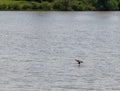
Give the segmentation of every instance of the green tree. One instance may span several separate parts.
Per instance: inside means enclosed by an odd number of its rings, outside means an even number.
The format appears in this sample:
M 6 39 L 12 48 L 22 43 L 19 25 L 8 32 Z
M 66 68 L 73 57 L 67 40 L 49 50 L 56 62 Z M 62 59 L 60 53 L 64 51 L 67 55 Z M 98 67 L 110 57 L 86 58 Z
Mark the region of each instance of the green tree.
M 108 0 L 107 3 L 106 8 L 107 6 L 107 10 L 118 10 L 119 9 L 118 5 L 118 1 L 116 0 Z
M 52 6 L 49 2 L 42 2 L 40 6 L 41 9 L 47 11 L 48 10 L 52 10 L 53 7 Z
M 120 0 L 118 0 L 118 7 L 120 11 Z
M 64 6 L 63 5 L 60 1 L 56 0 L 53 5 L 54 10 L 62 10 L 60 11 L 64 10 Z
M 70 8 L 70 4 L 72 0 L 57 0 L 53 3 L 55 4 L 53 5 L 55 9 L 60 9 L 61 10 L 68 11 Z
M 119 9 L 118 4 L 118 0 L 98 0 L 96 4 L 97 11 L 98 10 L 118 10 Z
M 63 2 L 64 8 L 65 6 L 65 10 L 68 10 L 69 5 L 70 1 L 71 0 L 64 0 Z
M 96 9 L 99 10 L 107 10 L 106 4 L 107 6 L 107 0 L 97 0 L 96 5 Z

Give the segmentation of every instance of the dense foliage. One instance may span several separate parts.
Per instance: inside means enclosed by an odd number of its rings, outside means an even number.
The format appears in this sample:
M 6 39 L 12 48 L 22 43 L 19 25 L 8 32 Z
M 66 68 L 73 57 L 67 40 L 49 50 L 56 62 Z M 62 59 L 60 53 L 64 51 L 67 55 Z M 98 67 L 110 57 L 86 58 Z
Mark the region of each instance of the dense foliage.
M 101 11 L 106 10 L 120 10 L 120 0 L 0 0 L 0 10 L 52 10 L 67 11 L 87 11 L 92 10 L 90 11 L 97 10 Z

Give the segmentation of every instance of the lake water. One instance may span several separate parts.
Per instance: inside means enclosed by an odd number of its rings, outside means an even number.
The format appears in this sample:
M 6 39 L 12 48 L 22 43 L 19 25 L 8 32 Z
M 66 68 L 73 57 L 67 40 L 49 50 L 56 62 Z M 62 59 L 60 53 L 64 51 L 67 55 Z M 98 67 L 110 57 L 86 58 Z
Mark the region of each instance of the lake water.
M 0 91 L 120 91 L 120 12 L 30 12 L 32 11 L 26 12 L 20 12 L 14 11 L 16 12 L 9 11 L 5 12 L 3 10 L 0 14 Z M 79 66 L 73 59 L 79 59 L 85 62 Z

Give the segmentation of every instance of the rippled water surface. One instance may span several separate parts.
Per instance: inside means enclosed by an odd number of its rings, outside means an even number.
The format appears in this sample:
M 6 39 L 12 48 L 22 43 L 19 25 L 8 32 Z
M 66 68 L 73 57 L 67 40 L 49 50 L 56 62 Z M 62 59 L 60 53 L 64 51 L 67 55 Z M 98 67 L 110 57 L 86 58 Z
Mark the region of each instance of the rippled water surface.
M 7 12 L 0 12 L 0 91 L 120 91 L 120 12 L 30 12 L 13 12 L 9 11 Z M 79 66 L 73 59 L 80 59 L 85 62 Z

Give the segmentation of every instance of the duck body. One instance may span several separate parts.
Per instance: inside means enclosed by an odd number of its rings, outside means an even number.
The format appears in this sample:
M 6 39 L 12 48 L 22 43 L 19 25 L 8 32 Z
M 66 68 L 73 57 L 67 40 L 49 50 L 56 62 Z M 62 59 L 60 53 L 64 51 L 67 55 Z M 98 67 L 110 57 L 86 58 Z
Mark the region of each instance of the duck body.
M 83 61 L 76 59 L 74 60 L 80 65 L 82 62 L 83 64 Z

